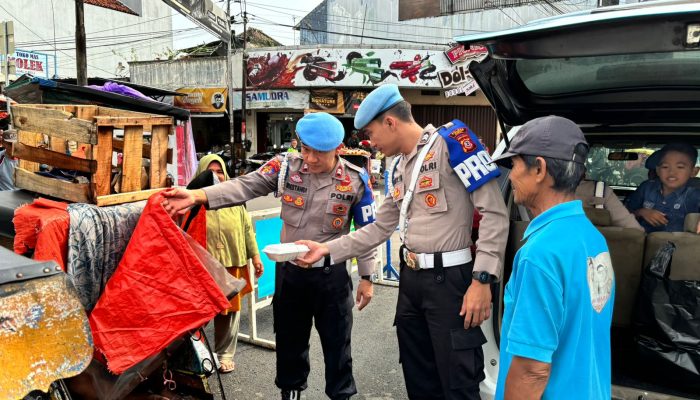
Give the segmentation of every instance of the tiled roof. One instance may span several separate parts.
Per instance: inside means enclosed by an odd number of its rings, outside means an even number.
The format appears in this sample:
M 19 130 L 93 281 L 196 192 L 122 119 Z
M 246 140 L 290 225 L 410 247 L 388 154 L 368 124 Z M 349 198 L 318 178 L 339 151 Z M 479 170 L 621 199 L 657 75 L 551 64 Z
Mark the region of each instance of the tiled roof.
M 138 14 L 123 4 L 118 0 L 84 0 L 84 4 L 92 5 L 109 9 L 130 14 L 134 15 L 138 15 Z

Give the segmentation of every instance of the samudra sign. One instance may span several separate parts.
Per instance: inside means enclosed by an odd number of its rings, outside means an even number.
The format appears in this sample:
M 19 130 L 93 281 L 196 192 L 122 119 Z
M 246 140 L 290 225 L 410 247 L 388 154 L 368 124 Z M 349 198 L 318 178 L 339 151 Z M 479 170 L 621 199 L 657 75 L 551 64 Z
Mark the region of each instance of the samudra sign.
M 279 89 L 277 90 L 251 90 L 246 93 L 246 105 L 248 109 L 304 109 L 308 108 L 309 102 L 309 90 L 287 90 Z M 241 92 L 234 92 L 234 108 L 241 108 Z

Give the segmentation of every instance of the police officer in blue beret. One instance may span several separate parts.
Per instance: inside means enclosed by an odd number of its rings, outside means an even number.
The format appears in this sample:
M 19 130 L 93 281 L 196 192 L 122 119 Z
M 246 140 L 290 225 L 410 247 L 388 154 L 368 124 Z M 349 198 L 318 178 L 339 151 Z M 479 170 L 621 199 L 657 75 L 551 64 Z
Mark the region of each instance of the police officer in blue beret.
M 300 262 L 313 262 L 322 257 L 330 256 L 337 261 L 346 259 L 386 241 L 398 227 L 403 245 L 401 249 L 401 276 L 395 321 L 401 361 L 409 399 L 479 400 L 479 384 L 485 378 L 482 346 L 486 340 L 479 326 L 491 316 L 491 284 L 499 279 L 504 256 L 509 224 L 507 210 L 496 180 L 500 173 L 476 135 L 461 121 L 455 120 L 438 128 L 418 125 L 411 114 L 410 104 L 403 99 L 396 85 L 384 84 L 365 97 L 355 117 L 355 126 L 369 136 L 373 146 L 388 156 L 395 156 L 387 183 L 391 197 L 387 197 L 377 211 L 376 222 L 348 235 L 324 244 L 302 241 L 312 249 Z M 473 216 L 475 208 L 481 215 L 474 260 L 470 251 Z
M 199 190 L 172 189 L 166 192 L 165 209 L 174 216 L 197 204 L 206 204 L 211 210 L 240 204 L 257 197 L 274 192 L 281 200 L 281 218 L 284 224 L 281 234 L 281 243 L 305 239 L 324 241 L 335 239 L 349 232 L 351 220 L 359 228 L 374 221 L 375 206 L 367 172 L 337 156 L 344 136 L 344 128 L 339 120 L 327 113 L 312 113 L 298 120 L 296 131 L 301 143 L 301 152 L 278 155 L 255 172 L 226 182 Z M 329 256 L 310 264 L 298 264 L 294 262 L 277 263 L 273 309 L 276 340 L 277 372 L 275 383 L 281 390 L 282 399 L 300 399 L 300 392 L 307 388 L 307 379 L 310 369 L 308 353 L 311 324 L 316 326 L 323 347 L 326 377 L 325 392 L 330 399 L 348 399 L 357 392 L 352 372 L 351 346 L 352 308 L 352 284 L 344 262 L 334 263 Z M 358 255 L 358 272 L 360 280 L 355 301 L 360 311 L 370 302 L 373 292 L 371 277 L 376 267 L 376 251 L 373 247 Z

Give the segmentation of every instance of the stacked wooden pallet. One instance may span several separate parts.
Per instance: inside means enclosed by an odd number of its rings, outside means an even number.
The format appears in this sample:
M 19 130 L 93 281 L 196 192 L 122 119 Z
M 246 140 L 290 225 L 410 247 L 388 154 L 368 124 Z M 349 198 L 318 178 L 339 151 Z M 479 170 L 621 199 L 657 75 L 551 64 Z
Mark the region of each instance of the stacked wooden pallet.
M 153 193 L 167 186 L 167 164 L 172 161 L 172 149 L 168 149 L 168 137 L 173 131 L 173 117 L 141 113 L 96 106 L 68 105 L 22 105 L 12 106 L 12 117 L 14 126 L 18 131 L 18 141 L 5 144 L 10 155 L 21 159 L 15 175 L 15 186 L 67 201 L 90 203 L 100 205 L 111 205 L 146 199 Z M 70 182 L 36 174 L 40 164 L 71 171 L 77 171 L 87 177 L 86 182 Z M 118 185 L 113 184 L 115 168 L 115 153 L 123 153 Z M 67 154 L 67 147 L 70 142 L 75 142 L 80 150 L 80 157 Z M 150 160 L 148 173 L 144 174 L 144 159 Z M 115 186 L 119 192 L 115 194 Z

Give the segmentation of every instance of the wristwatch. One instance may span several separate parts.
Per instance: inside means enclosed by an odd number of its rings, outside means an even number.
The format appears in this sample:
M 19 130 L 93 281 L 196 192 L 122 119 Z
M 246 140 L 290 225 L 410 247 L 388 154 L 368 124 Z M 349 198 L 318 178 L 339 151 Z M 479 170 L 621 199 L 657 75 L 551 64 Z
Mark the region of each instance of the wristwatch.
M 366 280 L 372 282 L 372 275 L 362 275 L 361 274 L 360 279 Z
M 472 276 L 473 279 L 478 281 L 483 284 L 488 284 L 497 282 L 498 278 L 494 275 L 487 273 L 489 272 L 483 271 L 473 271 Z

